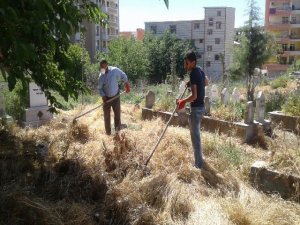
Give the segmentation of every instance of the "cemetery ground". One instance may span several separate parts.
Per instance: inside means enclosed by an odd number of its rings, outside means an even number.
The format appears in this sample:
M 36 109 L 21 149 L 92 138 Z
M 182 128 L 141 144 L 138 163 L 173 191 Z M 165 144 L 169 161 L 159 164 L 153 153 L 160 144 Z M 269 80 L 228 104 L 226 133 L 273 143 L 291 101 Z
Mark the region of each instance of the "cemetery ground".
M 145 103 L 145 96 L 143 92 L 133 92 L 122 97 L 122 123 L 128 126 L 115 136 L 105 136 L 102 109 L 98 110 L 79 119 L 76 124 L 71 123 L 73 118 L 97 105 L 76 106 L 75 109 L 63 111 L 49 123 L 37 128 L 22 128 L 15 124 L 0 124 L 0 224 L 211 224 L 300 224 L 300 188 L 296 186 L 292 195 L 285 199 L 275 192 L 263 193 L 251 184 L 249 176 L 252 164 L 257 161 L 265 161 L 270 169 L 300 177 L 300 140 L 297 134 L 287 131 L 278 126 L 273 127 L 273 134 L 270 138 L 262 133 L 255 142 L 248 144 L 233 135 L 225 135 L 202 131 L 203 154 L 208 165 L 201 171 L 193 167 L 193 155 L 189 132 L 186 128 L 170 126 L 147 168 L 143 166 L 153 147 L 166 124 L 159 118 L 148 120 L 141 120 L 141 108 Z M 157 110 L 166 106 L 173 109 L 175 100 L 166 96 L 167 87 L 150 87 L 157 95 Z M 265 90 L 266 96 L 273 92 L 287 93 L 296 86 L 292 80 L 285 88 L 273 89 L 267 86 L 258 87 Z M 233 88 L 227 87 L 230 93 Z M 243 94 L 243 89 L 238 90 Z

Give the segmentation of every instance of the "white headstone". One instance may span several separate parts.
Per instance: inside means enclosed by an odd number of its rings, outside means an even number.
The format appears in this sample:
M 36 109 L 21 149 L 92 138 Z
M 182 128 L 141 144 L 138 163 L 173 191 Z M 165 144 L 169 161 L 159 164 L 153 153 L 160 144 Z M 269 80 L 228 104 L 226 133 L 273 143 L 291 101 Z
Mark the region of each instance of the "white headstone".
M 256 99 L 256 113 L 257 121 L 261 123 L 265 122 L 264 121 L 265 113 L 265 96 L 263 92 L 261 91 L 259 91 L 259 92 Z
M 217 101 L 218 97 L 218 89 L 216 85 L 212 85 L 212 87 L 210 93 L 210 98 L 212 102 L 213 102 Z
M 47 106 L 48 104 L 47 99 L 44 92 L 42 91 L 40 87 L 35 84 L 36 83 L 31 82 L 29 85 L 29 89 L 30 95 L 29 94 L 30 102 L 30 107 Z
M 229 99 L 229 94 L 227 90 L 227 88 L 224 88 L 222 91 L 221 96 L 221 100 L 222 104 L 227 105 L 228 105 Z
M 237 88 L 235 88 L 233 89 L 232 98 L 232 103 L 235 104 L 240 102 L 240 94 Z
M 246 124 L 252 124 L 254 119 L 254 110 L 253 103 L 254 102 L 251 101 L 247 102 L 246 107 L 244 122 Z

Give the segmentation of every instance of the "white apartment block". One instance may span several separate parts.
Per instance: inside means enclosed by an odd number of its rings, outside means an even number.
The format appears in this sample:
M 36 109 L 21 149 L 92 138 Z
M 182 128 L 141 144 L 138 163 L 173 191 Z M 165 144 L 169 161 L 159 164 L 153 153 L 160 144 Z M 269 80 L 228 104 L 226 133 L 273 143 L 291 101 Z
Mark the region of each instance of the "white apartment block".
M 229 66 L 232 61 L 232 50 L 234 41 L 235 29 L 234 31 L 235 15 L 235 8 L 227 7 L 207 7 L 205 10 L 205 15 L 204 20 L 180 21 L 147 22 L 145 24 L 145 32 L 151 32 L 155 35 L 161 36 L 167 29 L 172 33 L 176 34 L 177 38 L 184 40 L 190 40 L 195 44 L 197 51 L 197 64 L 202 67 L 210 79 L 215 80 L 221 79 L 223 73 Z
M 92 60 L 96 59 L 97 52 L 107 52 L 110 41 L 118 37 L 119 33 L 119 0 L 90 0 L 99 6 L 97 7 L 101 8 L 102 12 L 106 13 L 108 17 L 107 24 L 106 26 L 102 26 L 99 24 L 88 22 L 84 22 L 83 24 L 86 30 L 84 34 L 85 43 L 85 47 L 88 51 Z M 75 42 L 80 42 L 80 33 L 76 33 L 74 38 L 73 38 Z

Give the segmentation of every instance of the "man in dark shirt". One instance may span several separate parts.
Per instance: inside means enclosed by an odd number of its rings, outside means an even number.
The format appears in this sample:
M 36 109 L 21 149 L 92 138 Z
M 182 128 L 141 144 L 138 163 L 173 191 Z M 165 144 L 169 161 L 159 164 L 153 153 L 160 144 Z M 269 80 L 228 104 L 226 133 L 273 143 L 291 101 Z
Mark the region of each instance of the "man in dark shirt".
M 205 91 L 205 87 L 208 83 L 208 80 L 203 71 L 200 67 L 196 66 L 197 60 L 196 55 L 193 51 L 189 51 L 186 55 L 184 61 L 184 66 L 187 71 L 190 75 L 190 80 L 188 83 L 191 87 L 191 91 L 192 91 L 191 95 L 184 99 L 178 100 L 178 109 L 184 108 L 186 102 L 191 102 L 191 111 L 189 121 L 190 133 L 194 152 L 195 162 L 195 167 L 202 168 L 204 163 L 202 155 L 201 143 L 200 132 L 200 126 L 201 120 L 205 112 L 204 103 Z

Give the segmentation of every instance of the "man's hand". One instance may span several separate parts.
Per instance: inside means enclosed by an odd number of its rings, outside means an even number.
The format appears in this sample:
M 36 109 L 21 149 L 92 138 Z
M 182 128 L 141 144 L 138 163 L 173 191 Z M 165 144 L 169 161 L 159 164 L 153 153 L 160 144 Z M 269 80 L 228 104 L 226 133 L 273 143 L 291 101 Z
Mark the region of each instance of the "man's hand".
M 130 87 L 128 82 L 126 83 L 125 84 L 125 89 L 126 93 L 129 93 L 130 91 Z
M 186 103 L 184 99 L 181 99 L 177 101 L 178 108 L 179 110 L 184 108 L 185 107 L 185 103 Z
M 108 98 L 107 96 L 102 96 L 102 99 L 103 103 L 107 103 L 106 102 Z

